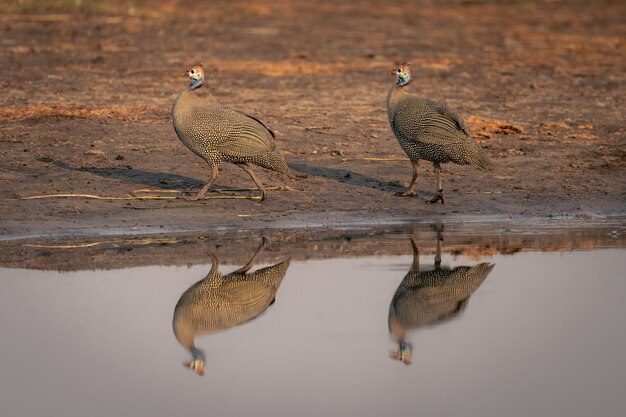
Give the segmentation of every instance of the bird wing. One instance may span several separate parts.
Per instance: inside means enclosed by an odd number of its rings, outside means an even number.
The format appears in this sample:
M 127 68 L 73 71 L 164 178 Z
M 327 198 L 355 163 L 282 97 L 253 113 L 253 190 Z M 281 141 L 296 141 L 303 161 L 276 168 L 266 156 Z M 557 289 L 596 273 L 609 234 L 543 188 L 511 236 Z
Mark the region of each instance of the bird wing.
M 225 279 L 219 290 L 219 299 L 221 300 L 231 308 L 239 310 L 246 319 L 250 319 L 261 313 L 271 302 L 274 295 L 274 290 L 271 286 L 262 284 L 257 281 L 247 280 L 231 280 Z
M 397 317 L 397 321 L 403 325 L 411 328 L 434 324 L 448 317 L 451 311 L 455 310 L 455 297 L 448 294 L 444 291 L 431 287 L 426 287 L 422 288 L 414 288 L 407 291 L 396 298 L 392 302 L 390 311 Z
M 434 287 L 425 287 L 420 290 L 420 297 L 424 302 L 428 302 L 432 305 L 443 305 L 457 302 L 459 298 L 463 298 L 465 295 L 461 289 L 455 287 L 445 286 L 436 286 Z
M 230 132 L 223 138 L 217 146 L 219 151 L 225 155 L 231 155 L 237 157 L 252 157 L 265 154 L 275 149 L 275 144 L 273 141 L 274 133 L 270 130 L 259 120 L 240 111 L 228 108 L 230 124 L 229 128 Z
M 267 130 L 274 139 L 275 137 L 275 136 L 274 132 L 265 125 L 262 121 L 257 118 L 242 111 L 237 109 L 231 109 L 234 110 L 236 112 L 240 113 L 240 114 L 257 122 Z
M 466 133 L 460 126 L 465 126 L 461 118 L 445 106 L 428 99 L 424 99 L 411 95 L 407 95 L 397 106 L 393 116 L 392 123 L 394 130 L 403 136 L 406 140 L 432 144 L 440 146 L 444 146 L 462 140 L 469 139 Z
M 429 99 L 425 99 L 425 102 L 429 104 L 429 105 L 443 116 L 448 118 L 456 123 L 458 129 L 462 131 L 469 136 L 470 134 L 469 130 L 466 125 L 462 117 L 457 114 L 457 113 L 446 106 L 445 104 L 439 103 Z

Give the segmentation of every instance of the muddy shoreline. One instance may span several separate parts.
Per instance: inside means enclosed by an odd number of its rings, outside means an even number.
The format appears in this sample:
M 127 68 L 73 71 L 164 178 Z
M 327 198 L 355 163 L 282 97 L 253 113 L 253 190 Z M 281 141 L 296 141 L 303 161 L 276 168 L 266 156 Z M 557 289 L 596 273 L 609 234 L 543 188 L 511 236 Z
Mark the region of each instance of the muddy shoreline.
M 25 240 L 37 241 L 94 239 L 118 237 L 139 238 L 155 236 L 208 235 L 221 235 L 243 234 L 264 235 L 296 233 L 313 234 L 320 232 L 348 230 L 372 230 L 377 231 L 410 229 L 442 225 L 490 235 L 492 230 L 508 230 L 513 229 L 542 234 L 557 230 L 589 228 L 619 228 L 626 225 L 626 214 L 565 214 L 544 216 L 472 215 L 425 216 L 418 218 L 400 215 L 396 213 L 387 214 L 365 211 L 347 211 L 324 213 L 296 213 L 274 221 L 260 220 L 254 216 L 243 216 L 227 221 L 219 219 L 174 218 L 174 222 L 165 222 L 128 227 L 123 225 L 113 225 L 101 218 L 77 224 L 66 224 L 62 222 L 42 223 L 28 222 L 29 229 L 13 233 L 0 234 L 0 242 L 17 242 Z
M 0 267 L 56 270 L 111 269 L 152 265 L 190 265 L 211 263 L 206 250 L 214 252 L 222 263 L 236 265 L 253 253 L 263 237 L 269 241 L 258 262 L 277 262 L 286 258 L 298 260 L 313 260 L 375 256 L 404 255 L 412 253 L 409 238 L 416 240 L 422 254 L 433 254 L 438 233 L 443 239 L 443 252 L 478 259 L 496 254 L 511 254 L 523 251 L 566 251 L 626 247 L 626 223 L 623 218 L 612 218 L 594 222 L 588 220 L 469 223 L 420 223 L 336 228 L 244 229 L 225 231 L 208 231 L 202 234 L 178 233 L 127 236 L 119 235 L 8 240 L 0 241 Z

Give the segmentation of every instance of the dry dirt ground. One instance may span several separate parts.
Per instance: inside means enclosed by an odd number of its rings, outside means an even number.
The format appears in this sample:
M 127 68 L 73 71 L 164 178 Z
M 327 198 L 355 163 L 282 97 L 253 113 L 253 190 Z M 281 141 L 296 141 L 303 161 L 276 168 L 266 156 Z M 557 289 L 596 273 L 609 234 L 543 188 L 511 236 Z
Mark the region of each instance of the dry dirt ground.
M 132 9 L 120 2 L 88 13 L 0 14 L 0 233 L 6 238 L 45 234 L 110 233 L 294 227 L 456 219 L 486 220 L 504 218 L 593 217 L 626 213 L 626 136 L 623 111 L 626 100 L 626 5 L 620 1 L 437 2 L 317 1 L 284 1 L 162 2 L 155 6 L 137 1 Z M 267 186 L 286 184 L 295 191 L 268 191 L 268 199 L 260 204 L 249 199 L 209 199 L 193 203 L 179 198 L 181 190 L 201 187 L 209 176 L 207 165 L 178 142 L 169 114 L 173 100 L 188 84 L 182 71 L 194 62 L 203 62 L 208 76 L 202 92 L 206 98 L 253 113 L 277 133 L 277 141 L 294 173 L 306 174 L 292 181 L 257 167 L 256 173 Z M 446 103 L 467 119 L 470 130 L 497 165 L 492 173 L 455 165 L 443 166 L 444 205 L 428 205 L 436 186 L 430 163 L 422 162 L 415 198 L 395 197 L 409 182 L 412 168 L 389 128 L 384 101 L 392 82 L 386 74 L 395 63 L 410 60 L 414 79 L 410 91 Z M 224 163 L 215 189 L 249 188 L 253 183 L 240 168 Z M 80 197 L 24 199 L 63 193 L 122 198 L 117 200 Z M 231 191 L 212 194 L 253 196 L 254 192 Z M 146 194 L 170 199 L 138 199 Z

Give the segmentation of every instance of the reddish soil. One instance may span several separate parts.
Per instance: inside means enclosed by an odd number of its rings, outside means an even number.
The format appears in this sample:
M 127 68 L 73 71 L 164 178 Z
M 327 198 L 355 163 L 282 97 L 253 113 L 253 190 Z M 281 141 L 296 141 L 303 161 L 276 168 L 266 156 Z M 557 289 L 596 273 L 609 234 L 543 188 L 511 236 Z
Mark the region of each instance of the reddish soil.
M 0 232 L 6 238 L 41 234 L 110 233 L 279 227 L 295 227 L 414 220 L 576 217 L 589 218 L 626 213 L 626 135 L 623 116 L 626 99 L 626 7 L 623 2 L 447 2 L 212 1 L 201 7 L 196 2 L 172 1 L 155 6 L 139 5 L 134 11 L 97 11 L 91 14 L 0 14 Z M 189 202 L 179 198 L 154 200 L 103 200 L 80 197 L 29 199 L 25 197 L 67 193 L 114 197 L 146 195 L 141 189 L 157 190 L 147 195 L 178 196 L 170 191 L 201 187 L 209 176 L 207 165 L 178 142 L 169 114 L 174 97 L 187 86 L 183 68 L 201 60 L 208 74 L 203 94 L 210 99 L 254 114 L 276 132 L 278 144 L 294 172 L 306 175 L 293 180 L 257 167 L 256 173 L 267 186 L 286 184 L 296 191 L 268 191 L 267 201 L 217 199 Z M 386 73 L 393 64 L 410 60 L 414 79 L 410 91 L 448 104 L 465 118 L 471 131 L 497 165 L 492 173 L 463 166 L 445 165 L 443 178 L 445 205 L 427 205 L 436 188 L 431 163 L 422 162 L 416 198 L 395 197 L 410 181 L 411 166 L 387 125 L 385 98 L 391 82 Z M 253 186 L 244 171 L 225 163 L 215 188 L 223 189 Z M 250 197 L 254 192 L 229 192 Z

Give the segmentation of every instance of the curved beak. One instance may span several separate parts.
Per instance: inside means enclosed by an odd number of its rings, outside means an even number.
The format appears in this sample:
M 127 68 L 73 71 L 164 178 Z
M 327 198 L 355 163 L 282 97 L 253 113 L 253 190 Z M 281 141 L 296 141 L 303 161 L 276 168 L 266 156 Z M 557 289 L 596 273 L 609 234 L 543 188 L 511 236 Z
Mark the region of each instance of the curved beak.
M 392 68 L 388 73 L 388 75 L 396 75 L 397 71 L 397 68 Z
M 191 362 L 186 362 L 182 365 L 186 367 L 186 368 L 194 370 L 197 374 L 197 375 L 202 376 L 204 375 L 204 363 L 200 361 L 195 361 Z
M 202 376 L 204 375 L 204 364 L 202 363 L 198 363 L 195 369 L 197 375 Z
M 190 72 L 190 69 L 186 69 L 184 74 L 185 76 L 189 76 Z
M 401 345 L 397 351 L 390 351 L 388 356 L 392 359 L 402 361 L 406 365 L 412 365 L 412 352 L 410 346 L 406 345 Z

